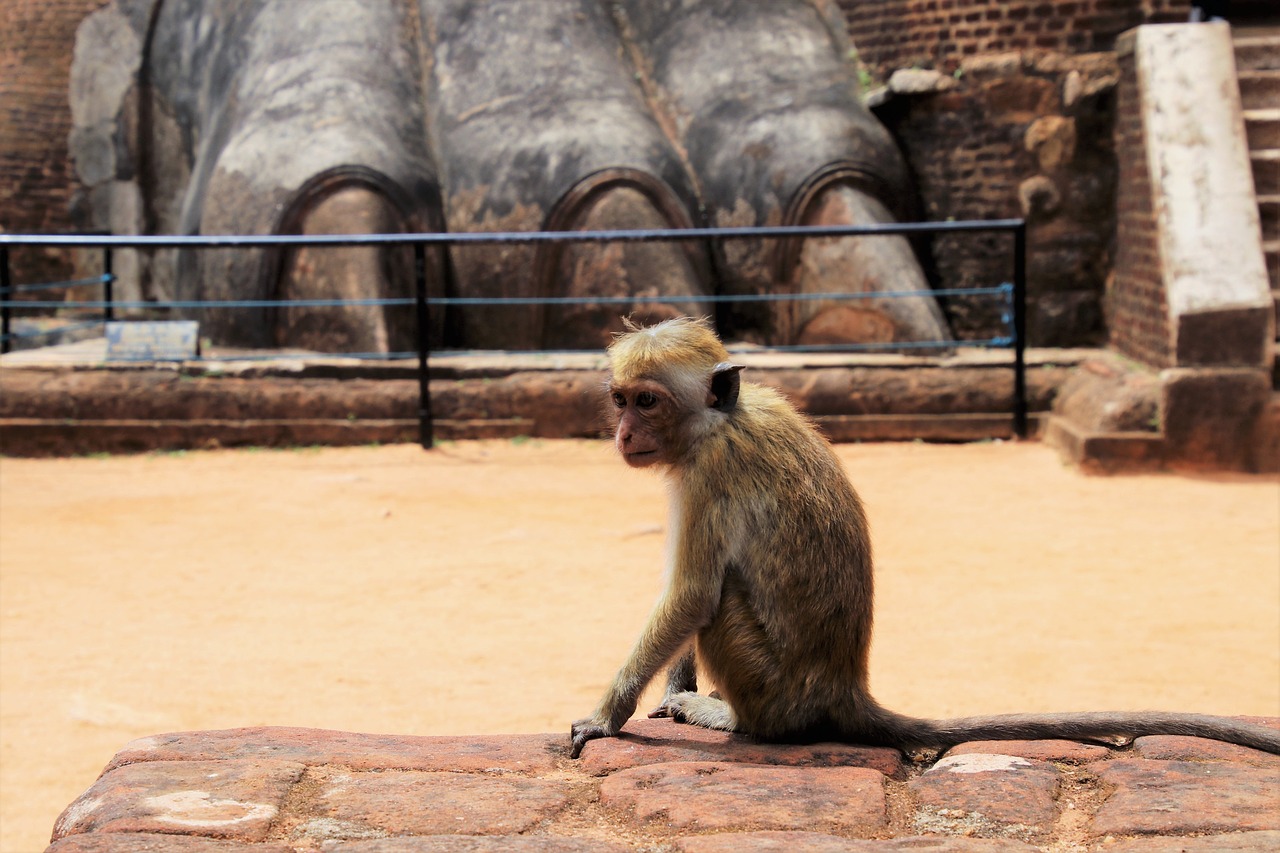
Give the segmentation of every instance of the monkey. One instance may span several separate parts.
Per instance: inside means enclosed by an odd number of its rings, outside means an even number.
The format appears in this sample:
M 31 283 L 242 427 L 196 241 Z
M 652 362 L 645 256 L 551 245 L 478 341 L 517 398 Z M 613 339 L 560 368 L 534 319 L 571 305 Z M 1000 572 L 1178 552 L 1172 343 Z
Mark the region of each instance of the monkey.
M 1209 738 L 1280 754 L 1280 731 L 1228 718 L 1197 714 L 1153 712 L 1010 714 L 939 720 L 909 717 L 880 706 L 870 693 L 868 660 L 873 618 L 872 550 L 865 509 L 834 452 L 810 421 L 777 391 L 739 379 L 743 366 L 734 362 L 707 320 L 685 317 L 642 328 L 629 322 L 607 350 L 611 374 L 607 388 L 616 418 L 614 446 L 629 467 L 657 469 L 667 481 L 670 509 L 667 581 L 640 637 L 592 715 L 572 723 L 570 756 L 577 759 L 588 740 L 617 735 L 636 708 L 642 690 L 667 666 L 665 696 L 649 715 L 780 743 L 832 741 L 896 748 L 904 752 L 938 751 L 972 740 L 1065 739 L 1120 745 L 1143 735 L 1170 734 Z M 707 696 L 696 692 L 699 666 L 712 679 L 718 691 Z

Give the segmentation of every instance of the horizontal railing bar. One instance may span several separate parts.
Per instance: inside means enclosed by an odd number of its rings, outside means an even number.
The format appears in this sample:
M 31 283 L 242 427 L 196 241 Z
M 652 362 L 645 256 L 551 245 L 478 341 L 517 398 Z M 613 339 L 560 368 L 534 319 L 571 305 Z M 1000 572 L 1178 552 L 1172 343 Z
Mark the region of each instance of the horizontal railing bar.
M 995 287 L 945 289 L 922 291 L 880 291 L 841 293 L 689 295 L 669 296 L 502 297 L 439 297 L 426 299 L 428 305 L 451 306 L 488 306 L 548 304 L 559 305 L 618 304 L 678 304 L 690 302 L 712 302 L 717 303 L 840 300 L 884 298 L 919 298 L 945 296 L 1003 295 L 1010 292 L 1011 285 L 1003 284 Z M 0 306 L 37 309 L 58 308 L 92 309 L 101 310 L 109 305 L 119 310 L 147 309 L 260 308 L 283 306 L 294 308 L 317 307 L 337 307 L 406 306 L 416 304 L 413 298 L 370 298 L 363 299 L 211 300 L 185 300 L 162 302 L 138 301 L 78 301 L 0 300 Z

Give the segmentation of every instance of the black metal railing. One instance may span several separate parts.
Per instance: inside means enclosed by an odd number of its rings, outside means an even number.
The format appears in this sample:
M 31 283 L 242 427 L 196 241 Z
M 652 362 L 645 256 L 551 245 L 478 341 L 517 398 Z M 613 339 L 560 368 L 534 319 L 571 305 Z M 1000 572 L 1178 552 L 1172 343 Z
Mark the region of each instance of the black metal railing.
M 431 306 L 687 303 L 692 300 L 710 303 L 958 296 L 993 296 L 1003 300 L 1002 316 L 1007 334 L 980 340 L 950 340 L 814 346 L 775 346 L 767 350 L 851 352 L 982 346 L 1012 349 L 1014 382 L 1012 419 L 1015 436 L 1026 437 L 1028 421 L 1025 358 L 1026 297 L 1026 227 L 1023 219 L 860 225 L 798 226 L 543 232 L 445 233 L 329 235 L 217 235 L 203 236 L 53 235 L 0 234 L 0 352 L 8 352 L 17 336 L 10 330 L 14 308 L 37 310 L 76 308 L 102 311 L 102 322 L 113 320 L 116 310 L 177 310 L 269 307 L 414 306 L 416 322 L 416 351 L 405 353 L 340 354 L 384 358 L 418 358 L 420 440 L 425 448 L 432 445 L 433 431 L 428 375 L 430 351 L 428 340 Z M 658 242 L 699 240 L 776 239 L 930 234 L 942 232 L 1007 232 L 1013 236 L 1013 281 L 990 287 L 901 292 L 887 291 L 857 293 L 690 295 L 664 297 L 427 297 L 426 247 L 487 244 L 606 242 Z M 183 249 L 390 246 L 413 246 L 414 294 L 412 298 L 354 299 L 117 301 L 114 297 L 113 249 Z M 11 280 L 10 249 L 14 247 L 102 249 L 102 275 L 93 278 L 41 284 L 14 285 Z M 103 299 L 78 302 L 14 299 L 19 293 L 101 283 Z

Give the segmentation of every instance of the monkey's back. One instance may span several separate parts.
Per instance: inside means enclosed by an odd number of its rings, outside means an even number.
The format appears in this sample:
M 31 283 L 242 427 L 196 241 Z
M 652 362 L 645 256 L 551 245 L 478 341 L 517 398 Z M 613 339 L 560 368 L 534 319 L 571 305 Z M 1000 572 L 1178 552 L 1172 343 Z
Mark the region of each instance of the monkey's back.
M 743 728 L 763 736 L 784 736 L 797 730 L 843 724 L 825 715 L 847 713 L 851 690 L 866 690 L 867 657 L 872 625 L 871 552 L 864 510 L 832 449 L 811 424 L 775 391 L 743 382 L 737 407 L 704 436 L 690 466 L 681 475 L 686 528 L 680 532 L 694 561 L 722 560 L 723 578 L 719 608 L 699 637 L 699 655 L 714 681 L 737 714 Z

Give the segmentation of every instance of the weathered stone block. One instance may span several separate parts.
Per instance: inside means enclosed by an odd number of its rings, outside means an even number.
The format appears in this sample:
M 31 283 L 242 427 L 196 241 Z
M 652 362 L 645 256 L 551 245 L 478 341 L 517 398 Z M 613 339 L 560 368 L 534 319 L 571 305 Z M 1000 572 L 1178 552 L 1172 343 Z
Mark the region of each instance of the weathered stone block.
M 1280 395 L 1273 394 L 1255 422 L 1251 443 L 1253 450 L 1251 467 L 1253 471 L 1271 473 L 1280 472 Z M 1276 371 L 1274 382 L 1280 383 L 1280 370 Z
M 973 753 L 949 756 L 941 760 L 909 785 L 920 805 L 934 809 L 934 813 L 960 811 L 968 815 L 980 815 L 988 821 L 1049 829 L 1057 818 L 1058 808 L 1055 799 L 1061 776 L 1058 770 L 1045 762 L 1009 755 Z
M 1045 172 L 1053 172 L 1067 165 L 1075 154 L 1077 134 L 1075 120 L 1069 117 L 1049 115 L 1041 117 L 1032 122 L 1023 138 L 1026 150 L 1035 154 L 1041 170 Z
M 805 829 L 872 832 L 887 825 L 884 775 L 866 768 L 834 767 L 815 768 L 743 766 L 715 762 L 674 762 L 619 771 L 601 782 L 600 803 L 615 809 L 631 810 L 639 821 L 661 823 L 680 830 L 717 830 L 734 828 Z
M 1202 738 L 1168 735 L 1140 737 L 1134 743 L 1134 751 L 1139 757 L 1153 760 L 1226 761 L 1238 762 L 1255 766 L 1280 768 L 1280 756 L 1233 744 Z M 1252 718 L 1252 722 L 1267 723 L 1262 718 Z
M 1166 837 L 1130 839 L 1106 847 L 1107 853 L 1166 853 L 1172 849 L 1181 853 L 1271 853 L 1280 848 L 1280 831 L 1259 831 L 1251 832 L 1188 838 L 1170 839 Z
M 1089 432 L 1155 432 L 1158 427 L 1160 387 L 1159 379 L 1152 373 L 1127 369 L 1115 359 L 1104 358 L 1087 361 L 1061 385 L 1053 405 L 1053 411 Z
M 1105 759 L 1110 756 L 1110 750 L 1103 746 L 1064 740 L 1041 740 L 1037 741 L 978 741 L 961 744 L 947 751 L 947 757 L 964 755 L 985 754 L 1012 756 L 1043 762 L 1055 762 L 1078 764 Z
M 1263 369 L 1172 369 L 1161 372 L 1161 406 L 1166 461 L 1177 466 L 1201 467 L 1246 470 L 1250 469 L 1255 424 L 1271 394 L 1269 378 Z
M 1167 834 L 1177 835 L 1254 830 L 1275 830 L 1280 828 L 1280 768 L 1262 768 L 1214 762 L 1156 761 L 1141 759 L 1125 759 L 1111 762 L 1098 771 L 1102 781 L 1117 788 L 1094 817 L 1092 830 L 1095 835 Z
M 619 853 L 633 849 L 628 846 L 606 842 L 595 838 L 585 839 L 541 835 L 501 836 L 483 837 L 459 835 L 441 835 L 376 839 L 339 842 L 325 845 L 322 849 L 327 853 L 526 853 L 596 853 Z
M 315 796 L 299 810 L 302 820 L 297 834 L 305 836 L 365 838 L 371 831 L 393 835 L 436 835 L 443 834 L 494 835 L 524 833 L 564 808 L 570 800 L 567 783 L 515 777 L 494 777 L 445 772 L 383 771 L 333 774 L 323 779 Z
M 108 771 L 60 815 L 53 830 L 53 840 L 80 833 L 99 832 L 169 833 L 206 836 L 249 842 L 263 842 L 291 787 L 299 780 L 305 768 L 300 763 L 267 759 L 249 759 L 233 761 L 161 761 L 123 766 Z
M 1177 364 L 1183 366 L 1234 366 L 1259 367 L 1266 364 L 1270 355 L 1272 304 L 1243 308 L 1226 308 L 1212 311 L 1183 313 L 1177 317 L 1174 332 L 1174 342 Z
M 254 844 L 190 836 L 143 833 L 118 833 L 113 832 L 68 836 L 54 843 L 46 849 L 45 853 L 293 853 L 294 848 L 288 845 L 274 844 Z
M 883 840 L 857 840 L 811 832 L 767 832 L 729 833 L 684 838 L 677 840 L 677 849 L 685 853 L 739 853 L 745 849 L 758 853 L 861 853 L 894 853 L 898 851 L 923 851 L 927 853 L 1029 853 L 1037 849 L 1017 841 L 935 836 L 922 836 Z
M 1036 175 L 1021 182 L 1018 189 L 1019 204 L 1023 217 L 1033 220 L 1039 220 L 1049 217 L 1059 209 L 1061 194 L 1055 183 L 1049 178 L 1043 175 Z

